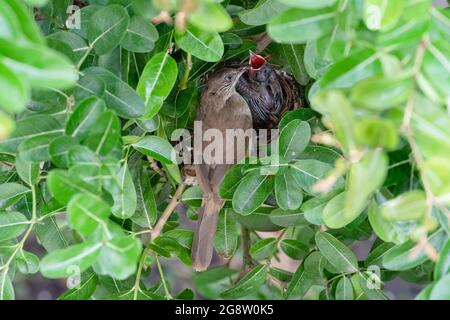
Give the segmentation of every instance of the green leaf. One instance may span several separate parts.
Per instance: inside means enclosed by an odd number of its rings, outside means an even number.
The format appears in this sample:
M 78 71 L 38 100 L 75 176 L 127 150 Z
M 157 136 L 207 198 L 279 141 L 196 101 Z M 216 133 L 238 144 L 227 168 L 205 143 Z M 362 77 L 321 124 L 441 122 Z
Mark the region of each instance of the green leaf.
M 353 300 L 353 289 L 351 281 L 345 276 L 343 276 L 338 282 L 336 287 L 336 291 L 335 294 L 336 300 Z
M 134 274 L 136 271 L 137 265 L 141 252 L 142 246 L 138 238 L 124 237 L 115 238 L 109 241 L 101 248 L 100 253 L 94 265 L 94 269 L 98 274 L 107 275 L 119 280 L 123 280 Z
M 293 172 L 294 170 L 293 168 L 289 167 L 282 173 L 275 175 L 275 194 L 277 202 L 281 209 L 288 210 L 295 210 L 299 208 L 303 200 L 303 195 L 301 187 L 297 181 Z
M 304 58 L 303 60 L 304 52 L 304 46 L 300 45 L 286 44 L 283 47 L 284 54 L 289 64 L 291 72 L 299 84 L 306 85 L 310 80 L 304 64 Z M 303 109 L 298 109 L 301 110 Z
M 2 39 L 0 46 L 0 64 L 4 65 L 18 76 L 29 81 L 33 87 L 63 89 L 70 87 L 77 81 L 78 77 L 75 69 L 69 60 L 64 56 L 44 46 L 27 42 L 19 42 Z
M 270 221 L 277 225 L 284 227 L 289 227 L 307 224 L 303 213 L 299 210 L 286 211 L 282 209 L 276 209 L 271 212 L 270 216 Z
M 331 122 L 335 136 L 341 144 L 344 152 L 349 152 L 352 150 L 356 149 L 354 130 L 355 123 L 354 116 L 354 112 L 351 103 L 343 93 L 343 92 L 335 90 L 328 90 L 318 94 L 313 98 L 312 105 L 313 108 L 322 114 L 327 116 Z
M 14 288 L 8 274 L 7 270 L 4 270 L 0 271 L 0 300 L 13 300 L 15 299 Z
M 366 206 L 369 198 L 384 182 L 388 168 L 388 159 L 381 149 L 376 149 L 365 154 L 359 161 L 352 164 L 347 181 L 346 191 L 337 196 L 328 203 L 324 210 L 323 217 L 325 224 L 332 228 L 341 228 L 353 221 L 359 216 Z
M 257 260 L 260 260 L 267 259 L 273 255 L 276 251 L 277 239 L 275 238 L 265 238 L 267 239 L 260 240 L 252 245 L 250 249 L 250 253 L 253 258 Z
M 444 109 L 424 97 L 420 95 L 416 95 L 414 101 L 414 105 L 424 106 L 420 108 L 415 108 L 412 115 L 411 124 L 416 142 L 421 152 L 425 158 L 433 156 L 438 156 L 448 158 L 448 154 L 450 154 L 450 141 L 448 137 L 450 134 L 450 119 Z
M 273 190 L 274 180 L 271 176 L 262 175 L 258 169 L 249 173 L 244 177 L 233 195 L 233 207 L 234 211 L 242 215 L 248 215 L 256 210 L 260 206 L 262 205 Z
M 222 179 L 221 184 L 219 190 L 219 194 L 221 198 L 231 200 L 235 191 L 239 185 L 244 175 L 244 171 L 249 167 L 246 165 L 236 164 L 229 169 L 225 174 L 224 178 Z
M 153 24 L 145 18 L 141 16 L 133 16 L 127 29 L 124 37 L 121 42 L 121 46 L 127 50 L 134 52 L 147 52 L 151 51 L 154 47 L 154 45 L 159 36 L 157 30 Z
M 96 289 L 97 283 L 97 276 L 96 274 L 92 274 L 80 283 L 78 286 L 67 291 L 58 297 L 58 300 L 88 300 L 92 296 Z
M 72 137 L 65 135 L 54 139 L 49 145 L 48 150 L 51 160 L 54 164 L 60 168 L 68 168 L 68 157 L 69 149 L 78 144 L 78 140 Z
M 445 103 L 450 87 L 450 81 L 448 74 L 450 69 L 449 65 L 450 61 L 448 57 L 450 53 L 450 45 L 443 39 L 438 39 L 427 45 L 427 50 L 424 55 L 422 66 L 422 71 L 423 77 L 419 76 L 420 81 L 418 81 L 419 85 L 426 95 L 430 97 L 431 100 L 437 100 L 443 103 Z
M 20 250 L 20 251 L 16 257 L 16 265 L 19 271 L 23 274 L 33 274 L 38 272 L 39 270 L 39 266 L 40 262 L 38 257 L 35 255 L 29 252 L 22 250 Z
M 81 272 L 90 267 L 100 253 L 100 248 L 102 247 L 102 243 L 97 243 L 90 241 L 88 241 L 83 243 L 74 245 L 61 250 L 54 251 L 44 257 L 41 263 L 41 273 L 48 278 L 65 278 L 70 276 L 75 272 Z
M 309 250 L 309 248 L 304 244 L 298 240 L 292 239 L 285 239 L 280 242 L 280 247 L 283 252 L 292 259 L 297 260 L 303 259 L 306 254 Z
M 355 129 L 355 135 L 358 142 L 362 144 L 368 145 L 372 147 L 384 147 L 390 149 L 394 149 L 398 145 L 399 139 L 397 129 L 392 121 L 376 117 L 370 117 L 359 120 L 356 124 Z
M 85 99 L 78 103 L 74 111 L 70 117 L 66 125 L 66 134 L 76 138 L 80 141 L 82 141 L 88 137 L 91 130 L 97 126 L 99 119 L 103 112 L 106 108 L 104 101 L 94 96 Z
M 132 221 L 141 226 L 149 228 L 153 226 L 156 221 L 157 217 L 157 206 L 152 186 L 150 182 L 150 176 L 148 171 L 140 167 L 136 168 L 130 165 L 130 169 L 135 187 L 136 191 L 136 199 L 137 201 L 136 210 L 133 216 L 131 217 Z
M 182 196 L 182 201 L 187 205 L 192 207 L 197 208 L 201 207 L 203 196 L 202 190 L 201 190 L 200 186 L 193 186 L 184 191 L 184 192 Z
M 305 43 L 309 40 L 317 39 L 327 34 L 331 34 L 334 24 L 336 13 L 335 11 L 328 8 L 322 9 L 313 9 L 309 10 L 293 8 L 283 12 L 270 21 L 267 28 L 268 33 L 276 42 L 285 43 L 298 44 Z M 298 32 L 298 30 L 302 30 L 302 32 Z
M 157 136 L 147 136 L 132 145 L 138 151 L 144 154 L 164 163 L 169 164 L 176 163 L 176 156 L 175 151 L 168 141 Z
M 382 150 L 382 148 L 367 152 L 358 162 L 352 164 L 350 170 L 347 180 L 347 184 L 346 188 L 345 197 L 344 209 L 342 213 L 344 217 L 342 222 L 337 224 L 333 223 L 329 227 L 338 228 L 347 224 L 357 218 L 366 206 L 368 199 L 377 189 L 381 187 L 386 177 L 388 169 L 388 158 Z M 324 219 L 328 226 L 327 220 L 324 215 Z
M 358 263 L 357 259 L 351 250 L 346 246 L 330 234 L 323 232 L 318 232 L 315 237 L 316 243 L 320 251 L 328 262 L 332 265 L 338 270 L 343 273 L 356 272 L 358 269 Z
M 391 221 L 420 220 L 427 212 L 427 204 L 425 192 L 421 190 L 415 190 L 406 192 L 395 198 L 388 201 L 384 202 L 380 208 L 380 212 L 383 217 L 388 220 Z
M 193 26 L 189 26 L 184 33 L 175 33 L 175 39 L 180 48 L 198 58 L 204 61 L 210 62 L 214 62 L 218 61 L 222 58 L 224 51 L 224 45 L 222 39 L 218 33 L 214 32 L 209 32 L 201 30 Z
M 391 1 L 386 2 L 382 0 L 368 0 L 364 2 L 364 21 L 368 29 L 376 31 L 378 30 L 385 31 L 390 29 L 394 27 L 397 23 L 403 11 L 406 2 L 405 0 Z
M 0 62 L 0 106 L 5 110 L 9 112 L 19 112 L 25 109 L 26 105 L 30 98 L 30 91 L 29 84 L 25 78 L 21 78 L 14 72 L 7 68 L 5 64 Z
M 401 77 L 391 78 L 381 75 L 377 75 L 363 80 L 359 82 L 352 88 L 350 97 L 355 106 L 369 109 L 375 111 L 382 111 L 405 104 L 413 88 L 413 82 L 411 78 L 407 77 Z
M 228 298 L 237 299 L 251 294 L 257 292 L 262 285 L 263 285 L 266 280 L 268 273 L 268 266 L 263 264 L 258 266 L 254 268 L 248 273 L 232 288 L 222 292 L 221 296 L 228 299 Z
M 401 271 L 411 269 L 419 265 L 428 260 L 428 257 L 426 253 L 422 248 L 419 252 L 417 249 L 417 243 L 412 241 L 408 241 L 401 244 L 396 245 L 387 251 L 383 258 L 383 267 L 389 270 Z M 427 240 L 429 244 L 433 246 L 436 251 L 439 251 L 443 245 L 446 239 L 446 235 L 443 230 L 439 230 L 429 236 Z
M 156 115 L 161 107 L 163 102 L 167 97 L 171 91 L 176 81 L 178 70 L 175 60 L 170 56 L 168 52 L 160 52 L 152 57 L 143 70 L 136 89 L 139 95 L 144 101 L 146 107 L 145 116 L 146 119 L 150 119 Z
M 365 271 L 357 274 L 357 278 L 359 281 L 359 287 L 364 291 L 364 296 L 371 300 L 388 300 L 388 298 L 380 288 L 382 284 L 381 280 L 377 274 L 369 271 Z
M 320 285 L 323 281 L 322 277 L 323 267 L 323 256 L 317 251 L 310 254 L 297 268 L 289 284 L 285 293 L 285 300 L 294 297 L 298 297 L 302 298 L 307 292 L 314 284 Z
M 446 275 L 442 278 L 434 285 L 429 297 L 430 300 L 450 300 L 450 293 L 448 289 L 450 285 L 450 275 Z
M 106 227 L 106 221 L 107 221 L 111 211 L 110 207 L 104 202 L 98 198 L 85 194 L 78 194 L 72 198 L 67 207 L 68 219 L 72 228 L 77 231 L 86 236 L 92 233 L 100 226 Z
M 14 25 L 20 29 L 21 36 L 23 36 L 33 43 L 44 44 L 45 42 L 40 32 L 38 25 L 35 23 L 34 18 L 23 4 L 19 1 L 9 1 L 4 4 L 10 7 L 14 13 L 15 19 Z M 42 3 L 42 0 L 35 0 L 36 3 Z M 7 11 L 6 6 L 4 9 L 5 13 Z
M 345 88 L 353 86 L 354 84 L 363 79 L 374 75 L 381 72 L 381 65 L 378 59 L 377 53 L 371 49 L 362 49 L 340 60 L 331 66 L 323 76 L 320 82 L 320 87 L 324 89 L 327 88 Z
M 25 230 L 29 224 L 26 218 L 22 213 L 9 211 L 7 212 L 0 212 L 0 241 L 2 241 L 15 238 L 22 234 Z
M 28 161 L 37 162 L 42 162 L 49 161 L 51 158 L 49 152 L 49 147 L 50 143 L 54 140 L 56 136 L 61 134 L 49 134 L 47 135 L 37 136 L 24 140 L 19 146 L 18 150 L 21 158 Z
M 257 4 L 251 9 L 240 11 L 238 15 L 242 22 L 246 24 L 255 26 L 267 24 L 275 15 L 283 11 L 287 7 L 276 0 L 259 0 Z
M 280 134 L 279 141 L 280 154 L 285 160 L 290 161 L 294 159 L 297 159 L 308 144 L 311 137 L 311 130 L 309 125 L 307 122 L 297 119 L 292 121 L 287 125 L 283 129 Z
M 48 115 L 34 115 L 20 120 L 16 122 L 16 128 L 9 138 L 7 140 L 0 142 L 0 149 L 5 152 L 13 153 L 17 152 L 18 147 L 24 140 L 46 135 L 59 134 L 63 132 L 60 123 L 54 118 Z M 36 123 L 40 123 L 37 127 Z
M 291 167 L 294 173 L 293 177 L 304 191 L 310 194 L 318 194 L 312 190 L 315 184 L 324 179 L 330 174 L 334 167 L 327 163 L 316 160 L 311 159 L 306 159 L 294 163 Z M 332 189 L 336 189 L 342 186 L 343 182 L 341 178 L 334 184 Z
M 78 193 L 84 193 L 92 195 L 97 197 L 97 190 L 90 185 L 83 181 L 76 175 L 70 174 L 66 171 L 62 170 L 52 170 L 47 177 L 47 181 L 49 188 L 56 200 L 62 204 L 66 204 L 70 201 L 71 197 Z
M 109 71 L 98 67 L 91 67 L 83 70 L 84 76 L 78 83 L 75 92 L 75 97 L 80 100 L 93 95 L 100 97 L 104 100 L 107 107 L 115 111 L 118 116 L 128 119 L 134 119 L 142 116 L 145 112 L 145 104 L 133 88 Z
M 226 259 L 232 258 L 238 246 L 238 234 L 237 230 L 236 221 L 233 219 L 229 209 L 225 209 L 220 213 L 214 240 L 214 246 L 218 254 Z
M 121 168 L 117 174 L 118 188 L 117 190 L 114 190 L 112 195 L 114 200 L 114 204 L 112 208 L 112 213 L 117 217 L 123 219 L 130 218 L 135 212 L 137 205 L 137 198 L 136 191 L 127 162 Z
M 40 166 L 39 164 L 24 160 L 19 156 L 17 156 L 15 161 L 15 165 L 17 173 L 22 180 L 30 186 L 36 184 L 39 179 L 40 171 Z
M 110 5 L 100 9 L 90 17 L 87 23 L 86 28 L 87 37 L 88 37 L 90 45 L 95 49 L 96 53 L 100 55 L 105 54 L 111 51 L 120 44 L 126 33 L 130 20 L 130 19 L 126 10 L 122 5 Z
M 192 265 L 190 246 L 185 246 L 179 243 L 177 239 L 164 235 L 157 238 L 153 241 L 151 245 L 151 249 L 155 251 L 156 253 L 160 253 L 164 256 L 170 258 L 168 257 L 174 256 L 178 257 L 185 265 L 190 266 Z
M 310 223 L 317 225 L 323 225 L 324 223 L 322 217 L 323 212 L 325 207 L 330 200 L 340 192 L 338 191 L 334 191 L 325 195 L 319 196 L 314 197 L 303 203 L 301 207 L 300 206 L 300 211 L 304 213 L 305 219 Z
M 96 122 L 96 124 L 91 131 L 87 139 L 86 143 L 88 147 L 92 150 L 98 155 L 106 155 L 112 151 L 120 142 L 121 138 L 121 127 L 119 118 L 111 111 L 104 111 L 101 115 Z
M 277 231 L 282 229 L 282 227 L 275 224 L 271 221 L 271 212 L 274 208 L 266 207 L 260 207 L 255 211 L 248 215 L 244 215 L 233 212 L 233 216 L 236 220 L 236 221 L 250 230 L 265 231 L 269 232 L 272 231 Z
M 381 239 L 386 242 L 402 243 L 407 240 L 407 234 L 401 232 L 401 229 L 397 228 L 395 224 L 391 221 L 384 218 L 379 209 L 375 201 L 373 199 L 369 205 L 368 214 L 368 218 L 373 230 L 377 236 Z
M 77 63 L 83 58 L 87 45 L 85 41 L 78 35 L 72 32 L 68 31 L 60 31 L 48 35 L 46 39 L 48 44 L 51 48 L 60 52 L 72 60 L 72 62 Z
M 198 290 L 199 294 L 206 298 L 212 299 L 216 299 L 220 297 L 220 290 L 222 290 L 224 285 L 228 285 L 230 277 L 231 277 L 237 273 L 237 271 L 226 267 L 217 267 L 215 268 L 211 268 L 204 272 L 196 273 L 192 276 L 193 283 Z
M 195 26 L 206 31 L 215 32 L 223 32 L 229 30 L 233 26 L 233 22 L 225 9 L 220 4 L 206 1 L 206 2 L 201 1 L 197 9 L 188 16 L 190 24 Z
M 441 279 L 442 278 L 446 275 L 450 273 L 450 242 L 448 239 L 447 241 L 439 253 L 439 256 L 435 266 L 433 275 L 435 280 Z
M 16 203 L 21 198 L 29 192 L 30 192 L 30 189 L 20 184 L 16 183 L 4 183 L 0 184 L 0 208 L 2 209 L 10 207 Z

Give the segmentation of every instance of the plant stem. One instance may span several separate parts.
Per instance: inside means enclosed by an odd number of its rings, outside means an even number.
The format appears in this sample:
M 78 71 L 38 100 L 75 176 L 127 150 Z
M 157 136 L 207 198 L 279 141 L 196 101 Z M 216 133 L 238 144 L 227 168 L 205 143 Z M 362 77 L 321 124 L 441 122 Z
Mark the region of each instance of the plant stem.
M 181 90 L 185 90 L 187 87 L 187 85 L 190 73 L 192 69 L 192 57 L 190 53 L 187 53 L 187 56 L 184 65 L 185 68 L 183 77 L 180 82 L 179 87 Z
M 144 268 L 145 259 L 148 253 L 148 248 L 144 248 L 143 252 L 140 259 L 137 271 L 135 283 L 133 288 L 134 292 L 133 297 L 134 300 L 137 300 L 139 291 L 141 290 L 140 287 L 140 282 L 142 274 L 143 266 Z
M 80 71 L 80 69 L 82 65 L 89 55 L 93 49 L 93 45 L 91 45 L 87 47 L 85 52 L 81 59 L 79 61 L 76 67 L 78 71 L 79 69 Z
M 165 293 L 166 297 L 168 300 L 172 299 L 172 297 L 168 289 L 168 288 L 164 275 L 161 265 L 159 260 L 158 255 L 155 254 L 154 256 L 160 276 L 161 280 Z

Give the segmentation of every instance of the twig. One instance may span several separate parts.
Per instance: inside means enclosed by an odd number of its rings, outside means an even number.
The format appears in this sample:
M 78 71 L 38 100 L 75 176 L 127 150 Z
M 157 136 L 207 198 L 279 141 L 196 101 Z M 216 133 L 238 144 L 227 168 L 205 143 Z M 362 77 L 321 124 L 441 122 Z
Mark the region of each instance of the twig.
M 174 195 L 158 221 L 156 225 L 150 233 L 151 234 L 151 238 L 154 239 L 158 237 L 161 233 L 163 228 L 170 216 L 173 212 L 178 204 L 182 194 L 185 188 L 185 184 L 181 183 L 178 187 Z
M 165 174 L 163 170 L 159 167 L 157 163 L 153 158 L 149 157 L 148 158 L 149 164 L 151 169 L 161 176 L 165 176 Z

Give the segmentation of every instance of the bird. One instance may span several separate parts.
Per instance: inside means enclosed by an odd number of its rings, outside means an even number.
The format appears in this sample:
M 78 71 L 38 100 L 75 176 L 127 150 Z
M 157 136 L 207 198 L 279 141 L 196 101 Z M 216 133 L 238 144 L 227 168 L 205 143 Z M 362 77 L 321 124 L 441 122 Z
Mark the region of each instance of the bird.
M 215 129 L 222 135 L 223 145 L 222 154 L 217 155 L 216 161 L 205 161 L 203 153 L 210 144 L 202 142 L 199 148 L 194 140 L 194 154 L 196 158 L 200 157 L 201 161 L 195 165 L 196 176 L 203 194 L 202 204 L 199 213 L 192 246 L 192 264 L 195 271 L 203 271 L 207 269 L 212 259 L 214 237 L 216 230 L 219 213 L 224 203 L 219 194 L 220 184 L 226 172 L 231 166 L 244 158 L 246 154 L 239 154 L 235 149 L 235 144 L 227 140 L 226 129 L 241 129 L 245 130 L 253 128 L 252 114 L 245 100 L 236 90 L 236 85 L 242 75 L 247 71 L 248 67 L 234 68 L 225 67 L 215 72 L 210 76 L 201 96 L 199 109 L 195 120 L 202 122 L 202 138 L 208 129 Z M 230 162 L 225 160 L 228 154 L 234 155 Z
M 272 129 L 277 127 L 282 113 L 283 101 L 283 91 L 279 76 L 276 69 L 272 65 L 267 62 L 266 58 L 252 52 L 250 52 L 249 67 L 237 83 L 236 90 L 244 99 L 251 110 L 254 129 Z
M 221 160 L 216 163 L 195 163 L 195 173 L 203 194 L 202 204 L 199 213 L 192 246 L 192 264 L 195 271 L 204 271 L 209 267 L 213 254 L 213 245 L 219 213 L 224 204 L 224 200 L 219 197 L 219 188 L 222 180 L 228 170 L 232 165 L 241 161 L 250 151 L 250 142 L 246 141 L 244 153 L 236 151 L 236 144 L 226 140 L 226 129 L 241 129 L 245 131 L 249 129 L 269 129 L 276 128 L 282 115 L 290 107 L 295 105 L 295 90 L 290 78 L 280 73 L 260 55 L 250 52 L 248 63 L 241 63 L 222 66 L 209 75 L 200 99 L 200 106 L 197 112 L 196 120 L 202 122 L 202 138 L 209 129 L 215 129 L 219 131 L 224 143 L 222 154 L 215 158 Z M 199 147 L 194 141 L 194 154 L 196 159 L 203 159 L 205 150 L 209 145 L 202 142 Z M 233 155 L 232 161 L 224 161 L 228 153 Z M 259 139 L 257 131 L 255 139 Z

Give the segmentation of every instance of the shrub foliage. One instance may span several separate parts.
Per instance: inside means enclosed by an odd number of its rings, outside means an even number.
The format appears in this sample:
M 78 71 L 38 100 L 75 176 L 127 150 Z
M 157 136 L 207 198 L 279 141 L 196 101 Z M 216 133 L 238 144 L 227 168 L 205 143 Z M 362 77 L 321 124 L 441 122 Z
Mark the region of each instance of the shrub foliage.
M 45 278 L 77 278 L 82 282 L 64 293 L 59 299 L 115 298 L 120 299 L 264 298 L 285 299 L 388 299 L 383 284 L 397 277 L 425 285 L 418 299 L 448 299 L 450 278 L 450 160 L 450 44 L 450 11 L 433 7 L 431 0 L 222 0 L 101 0 L 75 1 L 79 11 L 67 0 L 4 0 L 0 2 L 0 182 L 0 299 L 14 299 L 14 283 L 19 274 L 41 273 Z M 203 76 L 223 61 L 247 60 L 249 50 L 256 51 L 269 36 L 273 41 L 264 50 L 274 64 L 292 74 L 311 107 L 288 112 L 280 123 L 280 159 L 276 170 L 262 158 L 257 164 L 233 166 L 222 183 L 221 196 L 228 201 L 221 213 L 214 248 L 225 260 L 217 267 L 194 275 L 190 288 L 181 287 L 170 263 L 177 259 L 189 269 L 192 232 L 185 220 L 195 220 L 202 196 L 198 187 L 186 185 L 184 167 L 174 162 L 172 135 L 177 129 L 192 128 Z M 355 242 L 372 239 L 370 251 L 358 259 L 350 248 Z M 47 253 L 43 254 L 26 250 L 34 238 Z M 294 270 L 276 261 L 287 256 Z M 158 281 L 149 281 L 151 269 L 160 276 Z M 268 237 L 261 237 L 260 231 L 274 232 Z

